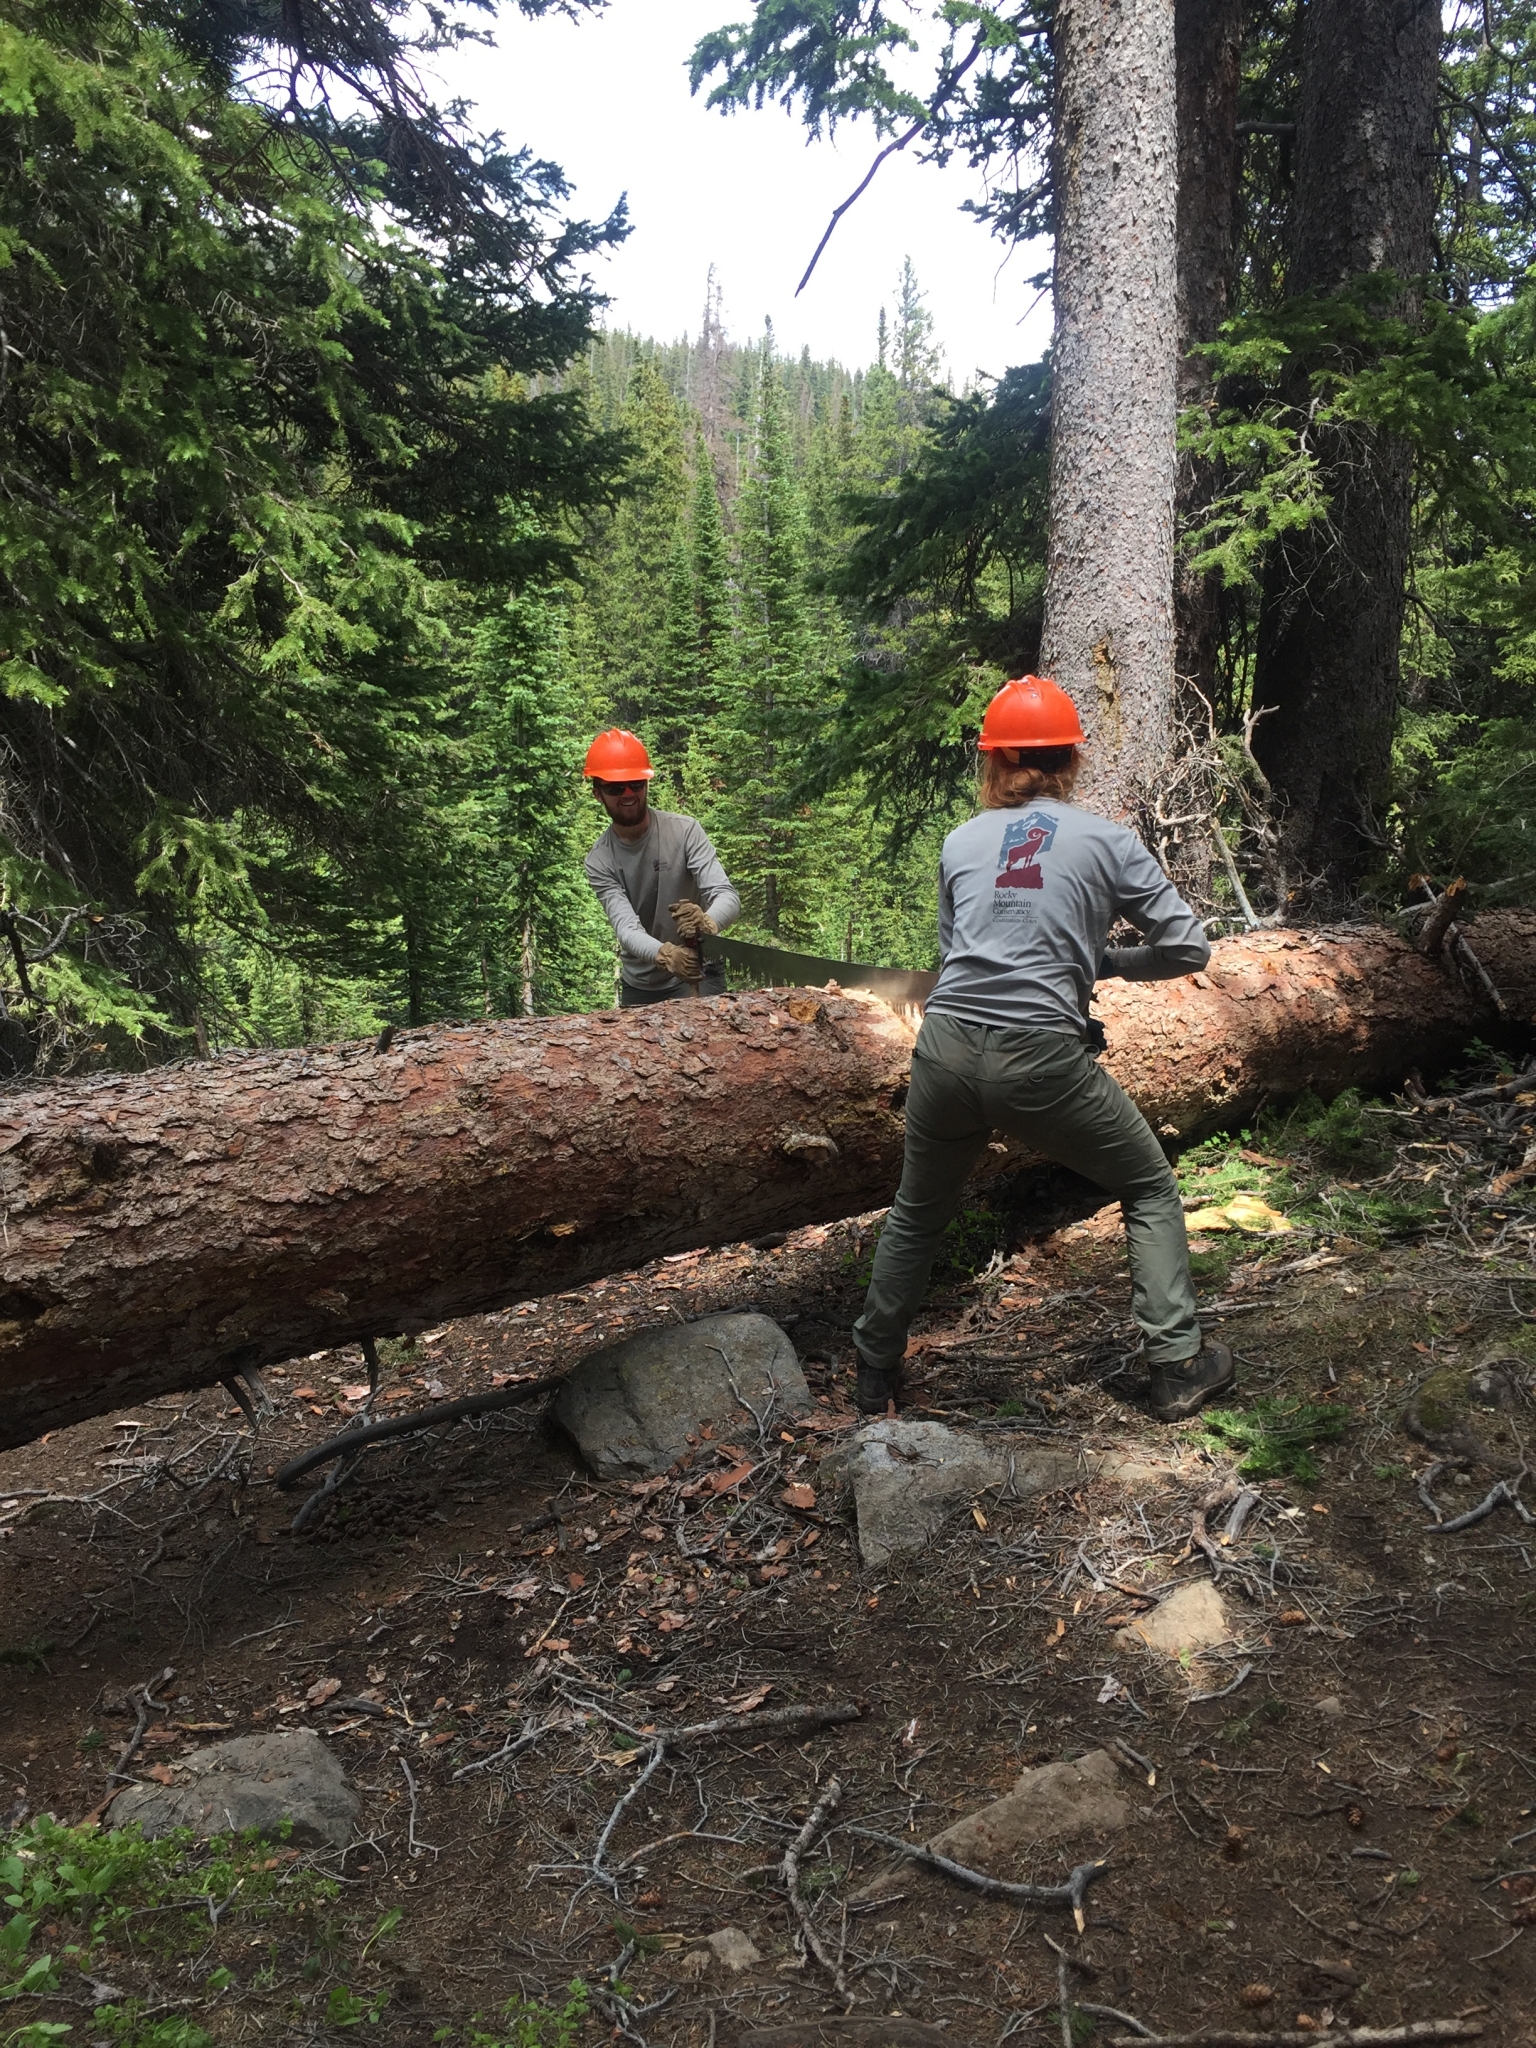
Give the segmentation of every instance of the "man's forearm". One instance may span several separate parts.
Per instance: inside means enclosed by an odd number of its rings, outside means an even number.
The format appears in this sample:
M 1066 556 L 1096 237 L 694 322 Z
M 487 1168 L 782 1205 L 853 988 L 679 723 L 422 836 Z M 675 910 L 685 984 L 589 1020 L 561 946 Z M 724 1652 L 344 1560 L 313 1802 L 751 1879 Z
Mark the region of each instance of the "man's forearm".
M 716 926 L 717 931 L 722 931 L 740 918 L 742 908 L 739 896 L 732 886 L 728 885 L 718 890 L 703 904 L 706 912 Z

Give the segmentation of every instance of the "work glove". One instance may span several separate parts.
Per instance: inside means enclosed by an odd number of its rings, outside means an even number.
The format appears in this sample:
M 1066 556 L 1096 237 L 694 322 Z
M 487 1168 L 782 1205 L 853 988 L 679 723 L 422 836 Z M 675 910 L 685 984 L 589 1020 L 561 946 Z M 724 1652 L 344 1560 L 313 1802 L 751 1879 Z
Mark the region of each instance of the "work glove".
M 718 926 L 700 905 L 688 899 L 670 905 L 669 912 L 676 927 L 684 939 L 697 942 L 703 938 L 718 936 Z
M 656 959 L 657 963 L 665 972 L 685 981 L 696 982 L 702 978 L 702 963 L 698 954 L 686 946 L 664 942 L 660 945 Z

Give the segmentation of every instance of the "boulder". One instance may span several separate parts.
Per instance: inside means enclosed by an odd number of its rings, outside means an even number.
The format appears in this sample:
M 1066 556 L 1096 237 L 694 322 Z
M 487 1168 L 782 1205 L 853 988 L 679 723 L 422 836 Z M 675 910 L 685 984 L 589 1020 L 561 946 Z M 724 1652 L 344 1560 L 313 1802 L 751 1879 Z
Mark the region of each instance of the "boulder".
M 1009 1793 L 929 1839 L 927 1846 L 935 1852 L 989 1875 L 1010 1876 L 1024 1850 L 1124 1827 L 1131 1818 L 1131 1806 L 1123 1794 L 1120 1770 L 1105 1751 L 1097 1750 L 1073 1761 L 1056 1762 L 1023 1772 Z
M 1530 1368 L 1512 1343 L 1498 1341 L 1488 1347 L 1476 1365 L 1442 1364 L 1415 1388 L 1405 1407 L 1402 1421 L 1407 1433 L 1445 1457 L 1467 1460 L 1505 1476 L 1517 1472 L 1523 1464 L 1518 1418 L 1523 1402 L 1522 1378 Z
M 828 1487 L 853 1489 L 860 1554 L 866 1564 L 874 1566 L 923 1549 L 956 1507 L 972 1499 L 982 1488 L 1007 1482 L 1010 1462 L 1000 1450 L 938 1423 L 887 1419 L 861 1429 L 848 1445 L 823 1459 L 818 1472 Z
M 285 1821 L 293 1824 L 284 1838 L 296 1847 L 339 1850 L 350 1842 L 359 1802 L 339 1762 L 318 1733 L 302 1730 L 242 1737 L 208 1747 L 177 1761 L 172 1785 L 137 1783 L 120 1794 L 107 1811 L 110 1826 L 121 1827 L 137 1821 L 146 1836 L 157 1837 L 181 1827 L 203 1836 L 252 1830 L 274 1840 L 283 1835 Z
M 717 1961 L 730 1972 L 737 1972 L 746 1969 L 761 1961 L 760 1953 L 748 1935 L 738 1927 L 726 1927 L 715 1931 L 706 1937 L 706 1944 Z
M 689 1324 L 658 1326 L 591 1353 L 565 1380 L 552 1406 L 553 1417 L 575 1442 L 585 1462 L 599 1478 L 645 1478 L 665 1472 L 685 1454 L 706 1425 L 747 1435 L 750 1442 L 769 1417 L 802 1414 L 813 1405 L 791 1341 L 779 1326 L 761 1314 L 716 1314 Z
M 704 1946 L 689 1951 L 681 1960 L 681 1971 L 685 1978 L 696 1981 L 710 1974 L 717 1966 L 733 1974 L 746 1970 L 762 1960 L 759 1950 L 744 1931 L 735 1927 L 726 1927 L 715 1931 L 704 1938 Z
M 1120 1771 L 1106 1751 L 1098 1750 L 1072 1761 L 1060 1761 L 1024 1771 L 1008 1793 L 929 1838 L 925 1846 L 936 1853 L 988 1875 L 1011 1880 L 1021 1876 L 1024 1852 L 1117 1830 L 1128 1825 L 1133 1811 L 1121 1788 Z M 867 1906 L 908 1887 L 918 1874 L 910 1861 L 894 1860 L 875 1874 L 850 1903 Z
M 1221 1597 L 1212 1582 L 1202 1579 L 1183 1584 L 1155 1607 L 1116 1632 L 1115 1643 L 1123 1649 L 1147 1648 L 1175 1661 L 1231 1640 L 1232 1632 Z

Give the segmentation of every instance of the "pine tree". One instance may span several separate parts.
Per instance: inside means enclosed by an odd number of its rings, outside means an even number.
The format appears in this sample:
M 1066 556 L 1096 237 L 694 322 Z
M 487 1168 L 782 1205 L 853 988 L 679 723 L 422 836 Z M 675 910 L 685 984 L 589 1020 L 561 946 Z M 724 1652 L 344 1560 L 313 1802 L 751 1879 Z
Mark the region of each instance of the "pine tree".
M 478 846 L 468 889 L 473 913 L 460 948 L 478 975 L 483 1013 L 520 1015 L 602 1005 L 611 999 L 611 934 L 579 866 L 591 833 L 579 797 L 582 734 L 567 667 L 565 606 L 559 591 L 545 586 L 513 597 L 481 626 L 476 636 L 472 673 L 475 686 L 475 787 L 464 806 Z
M 696 436 L 692 526 L 693 578 L 697 605 L 701 690 L 695 713 L 701 718 L 713 715 L 719 708 L 736 672 L 735 615 L 731 592 L 730 559 L 712 460 L 703 434 Z
M 613 516 L 588 582 L 596 648 L 609 718 L 641 731 L 666 715 L 668 609 L 673 542 L 689 498 L 682 416 L 679 405 L 649 355 L 636 362 L 619 420 L 634 449 L 629 475 L 631 494 Z
M 735 877 L 751 920 L 771 936 L 806 936 L 814 920 L 815 819 L 793 788 L 800 754 L 819 707 L 816 639 L 806 592 L 806 537 L 803 499 L 794 467 L 780 370 L 770 357 L 763 362 L 751 474 L 740 501 L 741 673 L 723 714 L 717 757 L 723 792 L 714 817 L 728 871 Z
M 697 718 L 702 662 L 700 620 L 696 596 L 693 557 L 687 525 L 680 520 L 675 529 L 667 579 L 667 595 L 662 666 L 652 727 L 665 774 L 673 786 L 674 795 L 680 797 L 682 768 L 690 732 Z

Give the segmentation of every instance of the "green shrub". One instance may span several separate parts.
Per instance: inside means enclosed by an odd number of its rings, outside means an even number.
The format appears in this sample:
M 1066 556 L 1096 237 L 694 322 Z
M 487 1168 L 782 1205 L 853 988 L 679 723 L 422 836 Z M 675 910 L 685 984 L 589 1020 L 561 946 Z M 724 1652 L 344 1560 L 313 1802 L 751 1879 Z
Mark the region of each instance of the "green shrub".
M 1290 1476 L 1309 1484 L 1321 1475 L 1310 1448 L 1318 1441 L 1341 1437 L 1351 1418 L 1351 1411 L 1343 1405 L 1258 1397 L 1248 1410 L 1207 1409 L 1201 1419 L 1202 1434 L 1215 1446 L 1242 1453 L 1236 1469 L 1244 1476 L 1256 1478 Z

